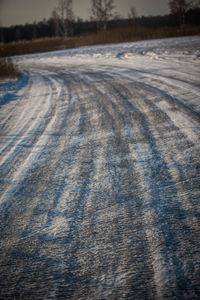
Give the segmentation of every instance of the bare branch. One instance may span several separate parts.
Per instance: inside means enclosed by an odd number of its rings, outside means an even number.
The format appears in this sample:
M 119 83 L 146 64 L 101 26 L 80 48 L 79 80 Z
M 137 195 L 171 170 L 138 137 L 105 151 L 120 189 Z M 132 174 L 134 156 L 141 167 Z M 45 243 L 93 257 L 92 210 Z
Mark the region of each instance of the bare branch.
M 97 23 L 98 30 L 102 30 L 102 29 L 106 30 L 108 20 L 109 20 L 115 17 L 115 15 L 114 11 L 115 7 L 114 0 L 93 0 L 91 1 L 92 9 L 91 8 L 92 15 L 92 19 L 96 21 Z

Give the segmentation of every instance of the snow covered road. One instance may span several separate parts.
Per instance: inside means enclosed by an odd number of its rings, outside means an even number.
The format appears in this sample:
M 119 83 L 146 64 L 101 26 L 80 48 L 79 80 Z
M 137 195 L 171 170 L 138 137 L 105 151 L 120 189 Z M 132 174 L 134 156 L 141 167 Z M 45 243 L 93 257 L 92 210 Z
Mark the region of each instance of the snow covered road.
M 90 47 L 19 57 L 15 58 L 24 74 L 18 81 L 0 83 L 0 299 L 136 299 L 177 299 L 181 300 L 200 299 L 200 210 L 199 206 L 200 184 L 200 37 L 185 38 L 157 40 L 106 46 Z

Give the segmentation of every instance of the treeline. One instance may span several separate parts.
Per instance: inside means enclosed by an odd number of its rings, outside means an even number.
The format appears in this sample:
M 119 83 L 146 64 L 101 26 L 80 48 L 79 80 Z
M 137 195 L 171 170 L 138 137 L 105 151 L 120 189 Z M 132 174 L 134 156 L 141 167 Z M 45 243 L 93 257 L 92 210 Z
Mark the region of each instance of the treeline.
M 55 29 L 55 18 L 51 18 L 48 20 L 44 20 L 37 23 L 21 25 L 13 26 L 0 29 L 0 42 L 9 43 L 14 41 L 25 40 L 33 40 L 38 38 L 42 38 L 55 37 L 59 36 Z M 119 29 L 123 28 L 127 28 L 131 26 L 138 27 L 146 27 L 150 28 L 153 27 L 155 28 L 167 26 L 175 26 L 179 25 L 176 17 L 172 15 L 167 15 L 161 16 L 136 17 L 133 24 L 133 19 L 116 19 L 107 21 L 106 30 Z M 93 33 L 97 33 L 98 29 L 97 22 L 95 21 L 84 21 L 79 19 L 76 21 L 71 21 L 70 27 L 71 25 L 70 37 L 76 37 L 87 34 Z M 196 8 L 188 10 L 185 17 L 185 25 L 200 25 L 200 8 Z

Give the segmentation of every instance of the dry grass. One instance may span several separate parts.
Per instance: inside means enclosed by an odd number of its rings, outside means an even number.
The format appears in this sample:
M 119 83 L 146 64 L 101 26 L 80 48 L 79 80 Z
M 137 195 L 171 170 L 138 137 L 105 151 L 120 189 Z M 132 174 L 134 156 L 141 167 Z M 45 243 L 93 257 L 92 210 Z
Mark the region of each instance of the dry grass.
M 139 26 L 137 27 L 131 27 L 101 32 L 96 35 L 89 35 L 81 36 L 78 41 L 78 45 L 76 46 L 90 45 L 103 44 L 116 43 L 129 42 L 150 39 L 165 38 L 172 37 L 192 35 L 200 34 L 200 26 L 189 26 L 181 28 L 179 27 L 169 27 L 151 28 L 143 27 Z
M 19 72 L 17 68 L 13 63 L 11 59 L 12 58 L 1 58 L 0 61 L 0 78 L 5 78 L 9 77 L 10 78 L 14 78 L 19 76 Z
M 179 27 L 173 27 L 151 28 L 143 27 L 131 27 L 120 29 L 116 29 L 108 31 L 101 32 L 97 34 L 89 34 L 83 35 L 79 37 L 67 38 L 48 38 L 38 39 L 31 41 L 24 41 L 14 42 L 7 44 L 0 44 L 0 57 L 6 57 L 16 55 L 35 53 L 66 49 L 90 45 L 94 45 L 115 43 L 128 42 L 148 39 L 163 38 L 181 36 L 200 34 L 200 26 L 186 26 L 181 28 Z
M 74 40 L 74 38 L 44 38 L 42 39 L 37 39 L 30 41 L 21 41 L 9 43 L 4 45 L 0 44 L 0 55 L 1 57 L 5 57 L 24 54 L 29 54 L 34 53 L 51 51 L 64 49 L 71 48 L 75 47 Z

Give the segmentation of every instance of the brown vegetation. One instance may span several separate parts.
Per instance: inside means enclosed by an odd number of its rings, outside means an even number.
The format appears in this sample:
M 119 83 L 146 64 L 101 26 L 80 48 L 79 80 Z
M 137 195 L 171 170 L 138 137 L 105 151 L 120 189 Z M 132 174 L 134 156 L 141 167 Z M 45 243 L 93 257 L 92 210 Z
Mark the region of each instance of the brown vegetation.
M 14 78 L 19 76 L 19 72 L 17 68 L 13 63 L 11 59 L 12 58 L 0 58 L 0 79 L 2 78 L 11 77 L 9 78 Z
M 6 44 L 0 44 L 0 57 L 6 57 L 16 55 L 36 53 L 43 52 L 67 49 L 83 46 L 92 45 L 96 45 L 114 43 L 128 42 L 148 39 L 163 38 L 181 36 L 194 35 L 200 33 L 200 26 L 171 27 L 150 28 L 138 26 L 131 26 L 133 27 L 103 31 L 102 31 L 97 34 L 86 34 L 79 37 L 57 38 L 49 38 L 37 39 L 30 41 L 24 41 L 14 42 Z

